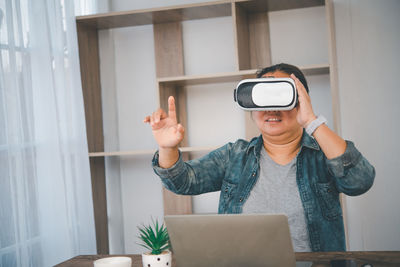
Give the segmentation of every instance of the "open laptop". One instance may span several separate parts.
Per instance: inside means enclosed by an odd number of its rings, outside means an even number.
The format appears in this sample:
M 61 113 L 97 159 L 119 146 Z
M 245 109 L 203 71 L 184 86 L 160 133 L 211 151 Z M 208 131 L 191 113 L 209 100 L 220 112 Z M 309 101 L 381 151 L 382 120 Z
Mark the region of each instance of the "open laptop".
M 287 267 L 296 266 L 294 253 L 289 230 L 287 215 L 247 214 L 223 215 L 179 215 L 165 216 L 165 220 L 177 266 L 182 267 L 216 266 L 221 267 L 249 266 L 253 267 L 260 266 L 271 266 L 276 267 L 283 266 Z

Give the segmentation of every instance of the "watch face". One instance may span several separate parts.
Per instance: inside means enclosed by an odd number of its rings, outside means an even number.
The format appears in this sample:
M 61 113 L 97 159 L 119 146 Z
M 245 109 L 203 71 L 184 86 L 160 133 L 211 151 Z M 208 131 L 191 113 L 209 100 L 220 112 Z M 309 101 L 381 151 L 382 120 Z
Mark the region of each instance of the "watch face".
M 239 82 L 234 92 L 234 99 L 242 109 L 247 110 L 289 110 L 295 108 L 297 101 L 297 92 L 294 81 L 290 78 L 259 78 L 257 79 L 246 79 Z

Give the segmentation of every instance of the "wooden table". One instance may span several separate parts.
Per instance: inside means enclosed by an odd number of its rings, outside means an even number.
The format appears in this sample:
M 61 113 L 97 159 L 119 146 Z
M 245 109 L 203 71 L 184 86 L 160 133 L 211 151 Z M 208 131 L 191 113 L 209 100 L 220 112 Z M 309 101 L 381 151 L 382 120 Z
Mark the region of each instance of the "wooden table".
M 308 262 L 321 263 L 322 265 L 315 264 L 315 266 L 326 266 L 361 267 L 366 266 L 381 267 L 385 266 L 400 267 L 400 251 L 369 251 L 367 252 L 322 252 L 300 253 L 296 253 L 296 262 Z M 104 257 L 119 256 L 127 256 L 132 258 L 132 267 L 142 267 L 141 255 L 86 255 L 84 256 L 78 256 L 55 266 L 58 267 L 93 267 L 93 261 Z M 176 266 L 174 260 L 172 266 Z

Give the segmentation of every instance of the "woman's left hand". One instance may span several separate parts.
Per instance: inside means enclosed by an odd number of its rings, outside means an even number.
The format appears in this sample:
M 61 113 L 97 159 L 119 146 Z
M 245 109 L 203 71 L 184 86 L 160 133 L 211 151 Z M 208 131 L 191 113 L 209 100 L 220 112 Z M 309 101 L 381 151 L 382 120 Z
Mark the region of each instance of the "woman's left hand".
M 297 77 L 293 74 L 290 76 L 295 82 L 298 94 L 298 106 L 296 107 L 298 111 L 297 116 L 297 120 L 300 125 L 304 128 L 311 122 L 316 119 L 316 117 L 314 113 L 312 108 L 311 99 L 304 86 Z

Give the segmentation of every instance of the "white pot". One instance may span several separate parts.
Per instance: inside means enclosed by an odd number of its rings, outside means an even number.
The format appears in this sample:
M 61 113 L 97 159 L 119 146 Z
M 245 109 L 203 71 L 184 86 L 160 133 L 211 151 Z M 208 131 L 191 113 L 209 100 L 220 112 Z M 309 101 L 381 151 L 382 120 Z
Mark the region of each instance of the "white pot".
M 154 255 L 150 254 L 150 252 L 142 254 L 142 259 L 143 267 L 171 267 L 172 259 L 171 252 L 169 251 L 165 251 L 158 255 Z

